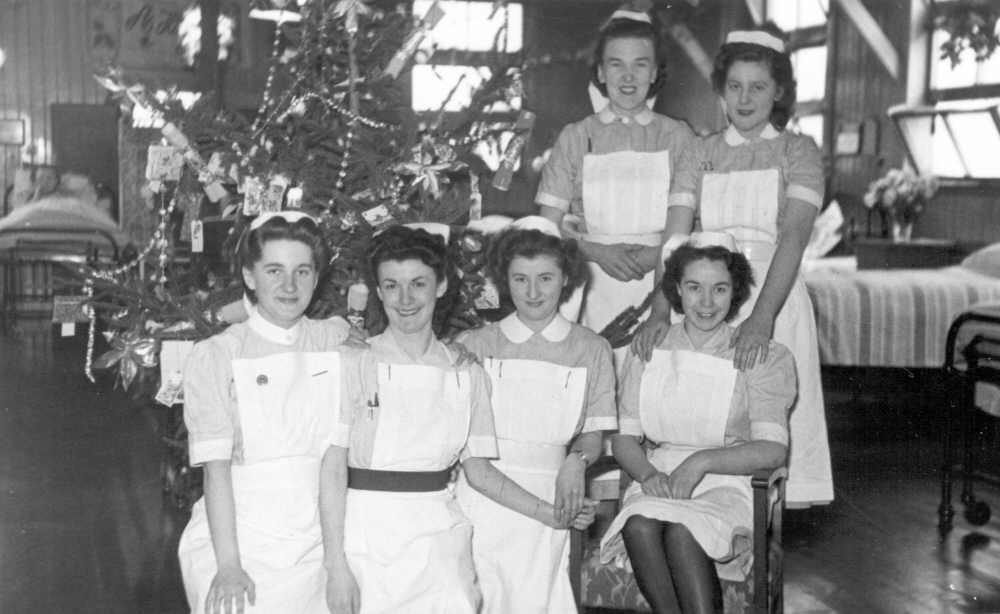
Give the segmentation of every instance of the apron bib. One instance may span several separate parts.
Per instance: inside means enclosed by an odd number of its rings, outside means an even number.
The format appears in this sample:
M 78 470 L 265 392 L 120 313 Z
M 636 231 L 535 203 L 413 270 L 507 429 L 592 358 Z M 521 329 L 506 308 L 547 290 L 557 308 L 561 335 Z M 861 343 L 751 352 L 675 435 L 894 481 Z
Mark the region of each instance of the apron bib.
M 348 489 L 345 518 L 345 552 L 361 589 L 361 614 L 387 613 L 474 614 L 479 600 L 471 554 L 471 526 L 460 511 L 450 491 L 406 493 Z M 427 366 L 378 363 L 378 394 L 380 409 L 371 462 L 371 469 L 402 471 L 435 471 L 445 469 L 455 462 L 468 437 L 471 417 L 469 372 Z
M 655 350 L 643 373 L 639 396 L 640 418 L 644 434 L 660 445 L 649 453 L 649 461 L 659 470 L 669 474 L 689 456 L 698 450 L 723 447 L 738 372 L 729 360 L 693 351 Z M 752 534 L 752 492 L 749 476 L 707 474 L 693 491 L 690 499 L 666 499 L 643 494 L 639 484 L 633 483 L 624 495 L 622 508 L 602 540 L 601 560 L 607 562 L 625 554 L 620 531 L 629 517 L 639 515 L 659 520 L 684 524 L 709 556 L 720 562 L 732 561 L 740 554 L 749 554 L 750 542 L 744 537 Z M 723 578 L 738 579 L 748 559 L 743 555 L 734 571 L 723 565 L 719 570 Z
M 631 243 L 652 246 L 660 246 L 665 224 L 671 175 L 670 151 L 650 152 L 625 151 L 607 154 L 585 154 L 583 161 L 582 188 L 582 202 L 587 231 L 584 240 L 604 244 Z M 627 307 L 640 305 L 654 286 L 655 271 L 648 272 L 643 279 L 625 282 L 619 281 L 606 274 L 597 263 L 588 262 L 591 276 L 582 316 L 582 323 L 592 330 L 599 332 Z
M 828 503 L 833 497 L 832 474 L 820 372 L 816 327 L 812 304 L 801 276 L 796 279 L 774 324 L 773 339 L 791 350 L 795 358 L 798 386 L 798 396 L 790 418 L 789 475 L 786 492 L 786 501 L 791 508 L 817 503 Z M 767 275 L 778 238 L 778 223 L 783 202 L 784 180 L 778 167 L 764 170 L 706 173 L 702 179 L 701 214 L 703 230 L 724 231 L 733 234 L 753 268 L 756 282 L 749 299 L 731 323 L 735 327 L 751 313 Z
M 486 359 L 483 364 L 491 380 L 493 405 L 500 457 L 494 464 L 502 472 L 534 495 L 550 503 L 554 501 L 556 476 L 566 455 L 566 447 L 575 435 L 582 415 L 587 373 L 586 368 L 563 366 L 541 361 L 514 359 Z M 473 553 L 484 602 L 481 614 L 545 614 L 552 612 L 567 614 L 576 612 L 568 571 L 568 531 L 554 529 L 502 506 L 473 490 L 462 476 L 458 485 L 458 500 L 473 524 Z
M 289 611 L 325 614 L 325 582 L 318 502 L 319 470 L 322 454 L 321 446 L 338 413 L 329 407 L 331 399 L 340 399 L 340 355 L 334 352 L 283 353 L 258 359 L 236 359 L 232 365 L 242 439 L 242 463 L 233 464 L 231 470 L 239 545 L 243 567 L 257 585 L 257 605 L 246 610 L 251 613 L 280 613 Z M 203 498 L 197 502 L 178 549 L 191 611 L 201 613 L 216 566 Z

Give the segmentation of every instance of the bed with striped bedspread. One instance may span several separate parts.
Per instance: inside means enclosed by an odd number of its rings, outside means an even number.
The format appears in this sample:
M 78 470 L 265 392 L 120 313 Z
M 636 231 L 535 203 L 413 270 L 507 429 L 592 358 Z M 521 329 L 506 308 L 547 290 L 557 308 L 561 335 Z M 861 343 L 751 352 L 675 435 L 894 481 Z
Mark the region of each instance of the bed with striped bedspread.
M 1000 279 L 990 277 L 956 266 L 934 269 L 909 269 L 857 270 L 855 258 L 847 257 L 809 261 L 803 264 L 803 274 L 816 314 L 821 364 L 835 366 L 937 368 L 944 364 L 947 332 L 954 319 L 977 303 L 1000 300 Z

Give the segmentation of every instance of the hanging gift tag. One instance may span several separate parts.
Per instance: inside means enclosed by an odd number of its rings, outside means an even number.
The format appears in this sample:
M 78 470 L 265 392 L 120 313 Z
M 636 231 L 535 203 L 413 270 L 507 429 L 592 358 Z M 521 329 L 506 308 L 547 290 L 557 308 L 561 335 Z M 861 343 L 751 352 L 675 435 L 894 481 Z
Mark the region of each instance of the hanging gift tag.
M 161 343 L 160 358 L 160 378 L 161 384 L 155 400 L 164 405 L 171 406 L 182 401 L 183 383 L 183 373 L 186 360 L 194 345 L 193 341 L 166 340 Z
M 179 181 L 182 168 L 184 163 L 183 152 L 174 147 L 158 145 L 149 145 L 147 152 L 147 161 L 145 172 L 146 179 L 160 181 Z
M 387 206 L 382 204 L 362 212 L 362 216 L 370 226 L 377 229 L 390 223 L 393 219 L 393 217 Z
M 203 224 L 201 220 L 193 220 L 190 225 L 191 245 L 191 249 L 192 253 L 204 253 L 204 245 Z
M 287 208 L 296 209 L 301 207 L 303 196 L 303 190 L 301 186 L 295 186 L 288 189 L 287 193 L 286 202 Z
M 161 379 L 161 385 L 154 398 L 155 401 L 165 406 L 170 407 L 181 401 L 183 390 L 183 377 L 181 371 L 175 371 L 170 373 L 166 379 Z
M 243 186 L 244 201 L 243 204 L 244 214 L 248 216 L 255 216 L 259 214 L 261 210 L 261 198 L 262 186 L 260 181 L 256 177 L 248 176 L 244 179 Z
M 476 309 L 497 309 L 500 305 L 500 301 L 498 289 L 490 279 L 486 278 L 484 284 L 479 293 L 474 300 L 474 305 Z
M 161 129 L 161 132 L 173 146 L 183 149 L 188 148 L 190 144 L 186 136 L 172 123 L 167 122 Z
M 287 185 L 282 179 L 277 177 L 270 181 L 267 187 L 264 191 L 261 201 L 261 211 L 264 213 L 281 211 L 285 190 Z
M 88 297 L 81 295 L 53 295 L 53 302 L 52 321 L 60 324 L 80 322 L 85 322 L 89 321 L 86 313 L 84 309 L 84 303 Z
M 71 337 L 75 335 L 75 331 L 76 325 L 74 322 L 65 322 L 60 324 L 60 337 Z

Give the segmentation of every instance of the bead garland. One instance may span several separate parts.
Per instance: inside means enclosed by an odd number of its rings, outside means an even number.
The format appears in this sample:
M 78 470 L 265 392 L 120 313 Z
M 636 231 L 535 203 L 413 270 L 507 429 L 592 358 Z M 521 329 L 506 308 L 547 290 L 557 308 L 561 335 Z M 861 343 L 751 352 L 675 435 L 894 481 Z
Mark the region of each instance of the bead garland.
M 278 55 L 281 39 L 281 24 L 275 24 L 274 35 L 272 42 L 272 47 L 270 64 L 263 94 L 251 131 L 256 133 L 260 125 L 261 119 L 271 104 L 271 97 L 278 61 Z

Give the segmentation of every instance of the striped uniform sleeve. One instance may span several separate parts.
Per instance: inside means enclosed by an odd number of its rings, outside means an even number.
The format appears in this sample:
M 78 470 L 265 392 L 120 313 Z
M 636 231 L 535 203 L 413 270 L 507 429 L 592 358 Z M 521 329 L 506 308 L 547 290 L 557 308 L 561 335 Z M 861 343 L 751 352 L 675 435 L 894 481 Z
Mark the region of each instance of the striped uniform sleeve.
M 789 350 L 783 346 L 772 342 L 767 361 L 758 365 L 746 372 L 749 409 L 750 439 L 770 441 L 785 445 L 789 444 L 789 413 L 796 396 L 797 382 L 793 356 Z
M 628 352 L 622 369 L 622 373 L 618 387 L 618 418 L 619 434 L 630 435 L 641 438 L 643 434 L 639 410 L 640 389 L 645 366 L 645 363 L 632 352 Z
M 615 374 L 610 344 L 604 339 L 599 337 L 592 340 L 596 347 L 587 366 L 587 385 L 582 432 L 605 431 L 614 431 L 618 429 L 618 421 L 615 403 Z
M 786 199 L 802 201 L 819 209 L 822 205 L 824 196 L 825 184 L 821 152 L 812 138 L 804 135 L 789 135 L 790 140 L 787 147 L 786 174 L 787 185 L 786 190 Z
M 686 141 L 678 153 L 672 175 L 671 186 L 668 201 L 668 206 L 681 206 L 697 210 L 697 199 L 698 189 L 703 172 L 703 166 L 701 162 L 703 155 L 703 143 L 701 139 L 693 135 Z
M 581 172 L 585 146 L 582 131 L 573 124 L 563 128 L 544 167 L 535 200 L 536 204 L 549 206 L 565 212 L 569 211 L 571 202 L 575 195 L 575 187 L 578 177 Z

